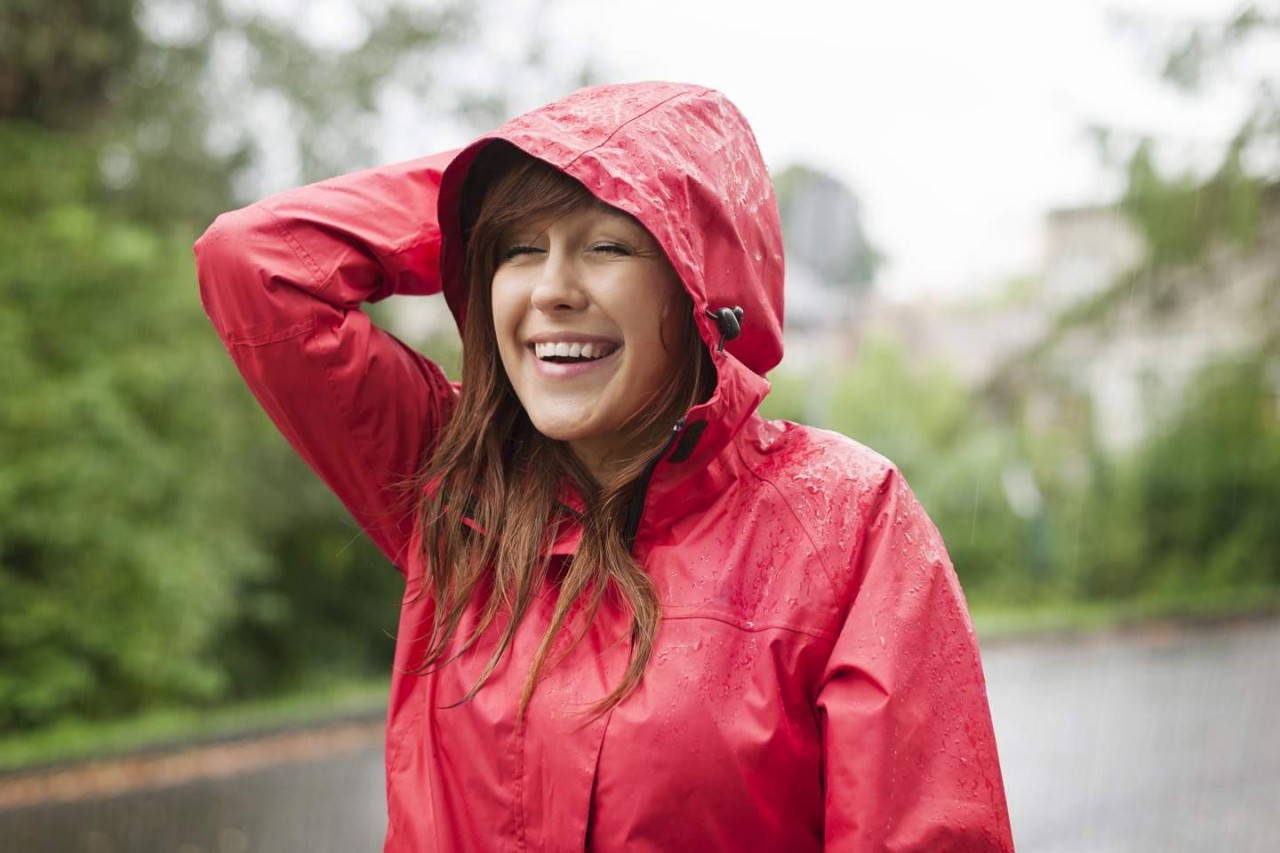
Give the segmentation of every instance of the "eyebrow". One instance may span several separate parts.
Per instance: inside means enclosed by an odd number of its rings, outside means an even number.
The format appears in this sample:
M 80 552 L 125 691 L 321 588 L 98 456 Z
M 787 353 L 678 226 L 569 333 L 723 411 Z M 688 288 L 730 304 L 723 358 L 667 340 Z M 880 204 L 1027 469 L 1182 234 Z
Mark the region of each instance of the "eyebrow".
M 620 209 L 605 202 L 592 194 L 588 207 L 592 209 L 596 210 L 627 221 L 642 228 L 646 227 L 635 216 L 626 211 Z
M 581 208 L 571 208 L 570 210 L 582 209 L 598 211 L 630 224 L 642 230 L 653 239 L 652 234 L 646 226 L 636 217 L 628 212 L 615 207 L 591 194 L 588 199 L 583 201 Z M 509 238 L 514 230 L 524 227 L 525 223 L 512 222 L 500 232 L 503 239 Z M 560 216 L 566 215 L 571 211 L 567 211 Z

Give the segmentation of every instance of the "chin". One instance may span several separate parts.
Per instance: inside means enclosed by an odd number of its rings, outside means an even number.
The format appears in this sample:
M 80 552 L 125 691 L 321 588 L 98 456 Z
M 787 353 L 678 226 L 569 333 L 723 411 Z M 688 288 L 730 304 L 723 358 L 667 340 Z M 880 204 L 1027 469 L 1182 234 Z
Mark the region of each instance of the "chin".
M 601 430 L 593 428 L 590 424 L 584 423 L 580 420 L 555 417 L 540 417 L 530 414 L 530 420 L 535 429 L 546 438 L 563 442 L 571 442 L 591 438 L 602 433 Z

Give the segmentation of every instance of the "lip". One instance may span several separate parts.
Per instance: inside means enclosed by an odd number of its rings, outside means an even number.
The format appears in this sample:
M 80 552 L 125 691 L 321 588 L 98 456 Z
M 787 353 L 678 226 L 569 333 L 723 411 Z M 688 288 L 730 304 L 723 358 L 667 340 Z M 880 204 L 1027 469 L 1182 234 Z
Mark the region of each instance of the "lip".
M 539 343 L 559 343 L 563 342 L 570 343 L 574 342 L 587 343 L 607 343 L 621 346 L 621 342 L 613 337 L 566 331 L 544 332 L 530 336 L 525 339 L 526 348 Z
M 620 344 L 608 355 L 589 361 L 562 363 L 546 361 L 538 358 L 534 351 L 534 343 L 580 342 L 585 343 L 614 343 L 613 339 L 591 336 L 575 337 L 561 335 L 531 340 L 526 347 L 526 351 L 535 371 L 539 376 L 549 379 L 561 380 L 581 378 L 603 371 L 611 370 L 616 363 L 623 348 Z

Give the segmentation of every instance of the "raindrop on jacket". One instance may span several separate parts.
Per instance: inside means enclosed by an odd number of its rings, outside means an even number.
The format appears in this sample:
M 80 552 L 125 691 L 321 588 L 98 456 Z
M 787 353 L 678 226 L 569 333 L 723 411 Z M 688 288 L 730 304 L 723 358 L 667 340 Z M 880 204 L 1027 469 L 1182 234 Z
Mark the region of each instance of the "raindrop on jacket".
M 736 108 L 717 92 L 687 85 L 647 83 L 591 88 L 518 118 L 460 151 L 360 172 L 284 193 L 219 218 L 196 245 L 203 304 L 239 370 L 278 427 L 406 577 L 386 737 L 389 851 L 613 850 L 692 851 L 984 851 L 1013 849 L 977 643 L 959 586 L 938 534 L 896 469 L 878 454 L 839 434 L 763 419 L 756 411 L 782 353 L 783 257 L 775 196 L 751 132 Z M 537 600 L 491 680 L 471 701 L 449 708 L 473 684 L 493 648 L 493 636 L 431 675 L 408 674 L 421 662 L 432 614 L 430 598 L 417 596 L 423 572 L 411 514 L 400 506 L 395 485 L 414 472 L 455 405 L 457 390 L 434 364 L 372 323 L 359 305 L 392 295 L 444 293 L 459 322 L 463 307 L 458 194 L 476 153 L 501 138 L 576 178 L 602 200 L 635 216 L 660 242 L 689 293 L 719 376 L 712 397 L 686 414 L 682 435 L 654 467 L 632 549 L 658 588 L 664 617 L 640 688 L 602 718 L 583 713 L 618 683 L 628 660 L 626 615 L 603 609 L 583 641 L 541 681 L 523 723 L 517 723 L 518 699 L 539 641 L 548 627 L 554 592 Z M 742 307 L 741 334 L 723 343 L 714 312 Z M 572 554 L 579 531 L 564 528 L 554 550 Z

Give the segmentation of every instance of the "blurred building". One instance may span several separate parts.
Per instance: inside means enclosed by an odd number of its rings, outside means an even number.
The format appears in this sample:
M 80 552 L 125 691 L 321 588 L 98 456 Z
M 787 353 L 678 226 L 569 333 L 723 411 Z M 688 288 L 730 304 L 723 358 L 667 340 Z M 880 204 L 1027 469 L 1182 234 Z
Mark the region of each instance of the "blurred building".
M 780 371 L 805 376 L 814 390 L 811 416 L 821 419 L 829 371 L 851 359 L 855 352 L 855 325 L 860 306 L 867 298 L 880 257 L 865 235 L 862 204 L 851 188 L 834 176 L 809 164 L 793 164 L 772 176 L 776 188 L 786 256 L 785 288 L 784 359 Z
M 785 276 L 784 361 L 780 369 L 786 372 L 809 376 L 820 374 L 828 368 L 849 362 L 855 356 L 857 307 L 865 300 L 851 288 L 835 287 L 828 284 L 821 275 L 802 259 L 788 253 Z
M 1189 381 L 1207 364 L 1254 352 L 1280 325 L 1280 204 L 1270 205 L 1256 242 L 1247 247 L 1231 244 L 1215 247 L 1199 263 L 1181 268 L 1148 268 L 1143 238 L 1115 206 L 1081 207 L 1051 211 L 1045 218 L 1042 264 L 1037 276 L 997 297 L 958 302 L 926 299 L 902 304 L 874 294 L 858 306 L 849 335 L 854 342 L 867 335 L 884 335 L 897 342 L 913 361 L 941 364 L 974 391 L 1037 429 L 1088 430 L 1101 447 L 1114 453 L 1134 446 L 1177 405 Z
M 915 361 L 942 363 L 971 389 L 980 390 L 1018 356 L 1036 347 L 1047 336 L 1057 317 L 1083 300 L 1106 290 L 1116 278 L 1140 262 L 1144 253 L 1141 238 L 1118 210 L 1100 207 L 1063 209 L 1050 212 L 1045 219 L 1043 260 L 1038 274 L 1028 281 L 1016 283 L 1001 294 L 961 300 L 926 299 L 900 303 L 876 295 L 869 299 L 857 315 L 855 335 L 880 334 L 899 342 Z
M 1043 308 L 1053 313 L 1060 313 L 1105 290 L 1121 276 L 1143 262 L 1146 252 L 1143 240 L 1126 217 L 1116 207 L 1076 207 L 1053 210 L 1046 215 L 1044 230 L 1044 247 L 1040 280 L 1041 301 Z
M 964 302 L 929 299 L 899 302 L 874 293 L 858 310 L 854 332 L 855 338 L 860 340 L 868 336 L 884 336 L 896 342 L 914 363 L 942 365 L 972 390 L 980 389 L 1012 354 L 1033 346 L 1048 330 L 1051 314 L 1042 306 L 1020 300 L 1005 302 L 972 301 Z
M 1147 267 L 1142 241 L 1113 208 L 1089 208 L 1055 212 L 1048 217 L 1042 285 L 1043 304 L 1053 318 L 1042 341 L 1011 356 L 990 380 L 1022 398 L 1022 412 L 1029 425 L 1046 429 L 1084 415 L 1100 447 L 1114 453 L 1133 447 L 1148 435 L 1152 427 L 1175 411 L 1190 380 L 1208 364 L 1252 354 L 1277 330 L 1277 291 L 1280 287 L 1280 206 L 1272 205 L 1263 216 L 1257 241 L 1248 246 L 1226 243 L 1213 247 L 1199 262 L 1178 267 Z

